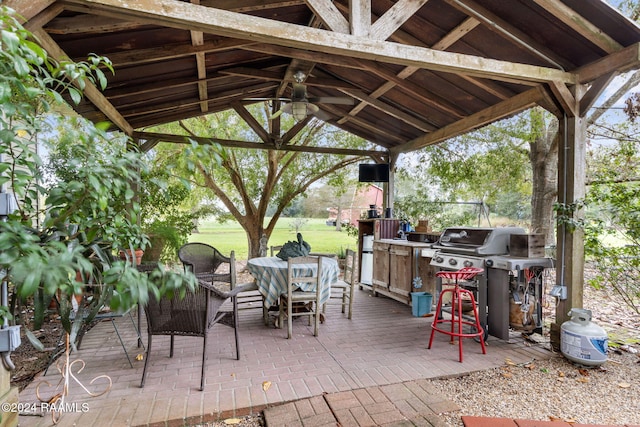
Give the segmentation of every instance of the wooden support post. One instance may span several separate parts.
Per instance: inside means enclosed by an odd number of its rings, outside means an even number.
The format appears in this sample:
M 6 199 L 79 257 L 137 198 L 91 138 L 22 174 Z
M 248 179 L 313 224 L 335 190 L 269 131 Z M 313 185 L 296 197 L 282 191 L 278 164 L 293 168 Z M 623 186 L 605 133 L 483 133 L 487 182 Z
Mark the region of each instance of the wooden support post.
M 551 325 L 551 346 L 556 349 L 560 349 L 560 327 L 562 323 L 569 319 L 568 313 L 571 308 L 583 308 L 584 267 L 584 234 L 582 229 L 578 228 L 571 230 L 562 224 L 558 224 L 557 231 L 557 249 L 556 284 L 567 286 L 567 299 L 559 301 L 556 310 L 555 323 Z M 586 120 L 582 117 L 570 117 L 566 115 L 559 119 L 559 125 L 560 139 L 558 161 L 558 202 L 567 206 L 583 200 L 585 196 L 586 166 Z M 573 214 L 573 219 L 577 220 L 583 216 L 583 210 L 577 209 Z
M 384 187 L 384 196 L 383 194 L 385 213 L 387 208 L 391 208 L 393 213 L 394 205 L 395 179 L 395 174 L 396 166 L 399 155 L 400 154 L 394 153 L 389 156 L 389 179 L 388 183 Z M 392 217 L 395 217 L 395 214 L 392 214 Z

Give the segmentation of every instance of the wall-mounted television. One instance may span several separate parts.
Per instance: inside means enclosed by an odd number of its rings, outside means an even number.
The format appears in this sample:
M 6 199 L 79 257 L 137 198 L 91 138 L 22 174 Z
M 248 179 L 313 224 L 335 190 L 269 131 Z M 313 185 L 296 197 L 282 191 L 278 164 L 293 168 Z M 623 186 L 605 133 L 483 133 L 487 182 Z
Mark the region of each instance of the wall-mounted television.
M 359 164 L 359 182 L 389 182 L 389 164 L 383 163 L 385 164 Z

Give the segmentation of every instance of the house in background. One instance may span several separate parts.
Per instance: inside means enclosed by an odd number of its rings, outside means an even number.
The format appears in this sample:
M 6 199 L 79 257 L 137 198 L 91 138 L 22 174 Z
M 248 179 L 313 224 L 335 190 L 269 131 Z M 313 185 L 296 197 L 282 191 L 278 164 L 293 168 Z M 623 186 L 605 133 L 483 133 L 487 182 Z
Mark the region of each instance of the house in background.
M 341 224 L 349 224 L 356 226 L 359 219 L 366 218 L 371 205 L 376 205 L 380 215 L 382 213 L 383 193 L 383 189 L 373 184 L 363 186 L 358 186 L 354 187 L 352 192 L 337 200 L 339 202 L 344 202 L 340 205 L 327 208 L 329 213 L 329 217 L 326 223 L 331 226 L 335 226 L 339 216 L 342 219 Z

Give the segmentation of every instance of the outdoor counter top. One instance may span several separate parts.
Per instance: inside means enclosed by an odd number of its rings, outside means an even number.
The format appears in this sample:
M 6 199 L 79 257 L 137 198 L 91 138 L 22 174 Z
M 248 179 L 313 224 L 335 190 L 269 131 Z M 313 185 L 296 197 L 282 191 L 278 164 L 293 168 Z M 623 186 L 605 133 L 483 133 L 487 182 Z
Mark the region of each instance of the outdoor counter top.
M 431 247 L 432 243 L 428 242 L 419 242 L 400 239 L 380 239 L 378 240 L 374 240 L 374 244 L 376 242 L 397 245 L 406 246 L 414 248 L 427 248 Z

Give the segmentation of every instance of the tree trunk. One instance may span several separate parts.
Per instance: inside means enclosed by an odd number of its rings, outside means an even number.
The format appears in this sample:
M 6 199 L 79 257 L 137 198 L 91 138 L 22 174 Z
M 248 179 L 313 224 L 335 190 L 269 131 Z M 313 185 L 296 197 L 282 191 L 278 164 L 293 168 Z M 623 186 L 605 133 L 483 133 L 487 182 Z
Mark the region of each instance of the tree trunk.
M 543 120 L 533 120 L 541 129 L 534 130 L 535 134 L 540 135 L 530 145 L 530 159 L 532 167 L 532 222 L 531 227 L 533 233 L 541 233 L 545 235 L 545 241 L 547 245 L 555 244 L 555 231 L 553 211 L 553 205 L 557 198 L 557 181 L 558 149 L 559 138 L 557 120 L 553 119 L 553 124 L 546 126 Z
M 246 232 L 248 248 L 248 259 L 255 258 L 261 256 L 260 249 L 260 240 L 263 234 L 266 236 L 267 241 L 268 243 L 269 236 L 262 225 L 254 224 L 250 224 L 244 227 Z

